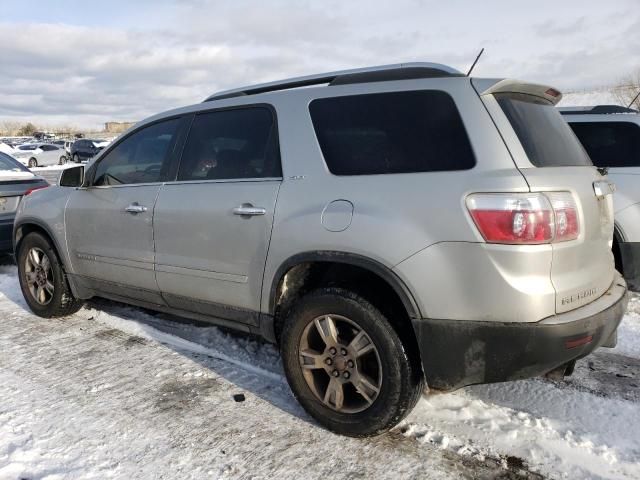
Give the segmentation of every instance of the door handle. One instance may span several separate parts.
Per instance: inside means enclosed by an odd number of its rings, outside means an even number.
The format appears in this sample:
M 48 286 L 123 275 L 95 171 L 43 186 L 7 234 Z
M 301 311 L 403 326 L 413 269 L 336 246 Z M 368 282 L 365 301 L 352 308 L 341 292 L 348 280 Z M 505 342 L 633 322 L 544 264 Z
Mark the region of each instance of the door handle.
M 243 216 L 258 216 L 266 214 L 266 208 L 256 207 L 250 204 L 244 204 L 240 206 L 233 209 L 233 214 Z
M 145 206 L 139 205 L 136 201 L 125 208 L 125 211 L 129 213 L 135 214 L 142 213 L 146 212 L 149 209 Z

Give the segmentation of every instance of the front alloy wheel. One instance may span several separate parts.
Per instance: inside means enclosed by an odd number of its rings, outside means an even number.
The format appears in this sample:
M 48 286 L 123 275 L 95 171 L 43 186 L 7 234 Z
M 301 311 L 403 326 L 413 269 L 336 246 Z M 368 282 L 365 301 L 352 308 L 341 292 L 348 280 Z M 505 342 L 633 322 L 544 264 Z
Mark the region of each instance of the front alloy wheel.
M 24 271 L 29 292 L 32 298 L 40 305 L 45 306 L 49 304 L 53 298 L 55 290 L 54 284 L 53 273 L 50 259 L 44 251 L 36 247 L 32 247 L 29 251 L 25 259 Z

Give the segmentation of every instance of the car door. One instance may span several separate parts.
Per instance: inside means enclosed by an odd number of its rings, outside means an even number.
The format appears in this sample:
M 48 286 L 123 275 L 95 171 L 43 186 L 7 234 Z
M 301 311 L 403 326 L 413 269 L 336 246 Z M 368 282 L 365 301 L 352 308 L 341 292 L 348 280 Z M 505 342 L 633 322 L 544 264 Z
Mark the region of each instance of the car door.
M 66 207 L 65 223 L 68 247 L 74 273 L 85 286 L 103 293 L 158 304 L 163 303 L 158 291 L 154 271 L 153 208 L 162 183 L 166 178 L 175 152 L 177 135 L 182 119 L 173 118 L 140 128 L 116 144 L 88 170 L 86 186 L 73 192 Z
M 275 115 L 271 108 L 264 106 L 249 107 L 205 112 L 195 115 L 182 155 L 177 181 L 166 183 L 161 189 L 156 206 L 154 221 L 154 233 L 156 248 L 156 276 L 159 287 L 167 304 L 173 307 L 247 324 L 257 324 L 263 275 L 278 191 L 281 181 L 281 172 Z
M 38 166 L 50 166 L 59 164 L 59 158 L 62 153 L 58 146 L 51 144 L 44 144 L 39 147 L 43 152 L 37 156 Z

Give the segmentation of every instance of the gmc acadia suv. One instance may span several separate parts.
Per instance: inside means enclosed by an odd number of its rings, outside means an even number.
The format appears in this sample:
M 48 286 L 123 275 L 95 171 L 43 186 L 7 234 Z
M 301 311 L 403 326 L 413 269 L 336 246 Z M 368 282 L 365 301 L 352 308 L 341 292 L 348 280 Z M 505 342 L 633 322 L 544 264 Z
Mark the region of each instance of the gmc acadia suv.
M 626 284 L 614 268 L 611 246 L 613 231 L 612 187 L 593 165 L 554 106 L 562 96 L 556 89 L 512 80 L 472 79 L 444 65 L 419 63 L 361 69 L 310 76 L 223 92 L 201 103 L 149 117 L 103 150 L 88 166 L 64 170 L 58 186 L 31 193 L 20 205 L 14 229 L 21 288 L 30 308 L 41 317 L 68 316 L 95 295 L 262 335 L 280 346 L 286 376 L 297 399 L 316 420 L 333 431 L 352 436 L 376 435 L 396 425 L 414 406 L 426 382 L 430 389 L 449 390 L 472 384 L 520 379 L 548 373 L 568 374 L 575 361 L 601 346 L 613 346 L 626 303 Z

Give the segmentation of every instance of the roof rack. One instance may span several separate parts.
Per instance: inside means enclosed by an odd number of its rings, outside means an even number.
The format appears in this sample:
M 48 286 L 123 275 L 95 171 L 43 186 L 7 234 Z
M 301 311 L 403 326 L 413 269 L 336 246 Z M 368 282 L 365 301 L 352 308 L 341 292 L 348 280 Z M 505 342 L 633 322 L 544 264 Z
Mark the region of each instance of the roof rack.
M 563 107 L 559 108 L 561 114 L 566 115 L 589 114 L 606 114 L 629 113 L 639 113 L 638 110 L 616 105 L 596 105 L 598 106 L 576 107 Z
M 465 76 L 461 72 L 451 67 L 442 64 L 422 62 L 395 64 L 355 69 L 346 70 L 293 78 L 235 89 L 223 91 L 210 96 L 204 102 L 242 96 L 324 84 L 333 85 L 342 85 L 358 83 L 425 78 Z

